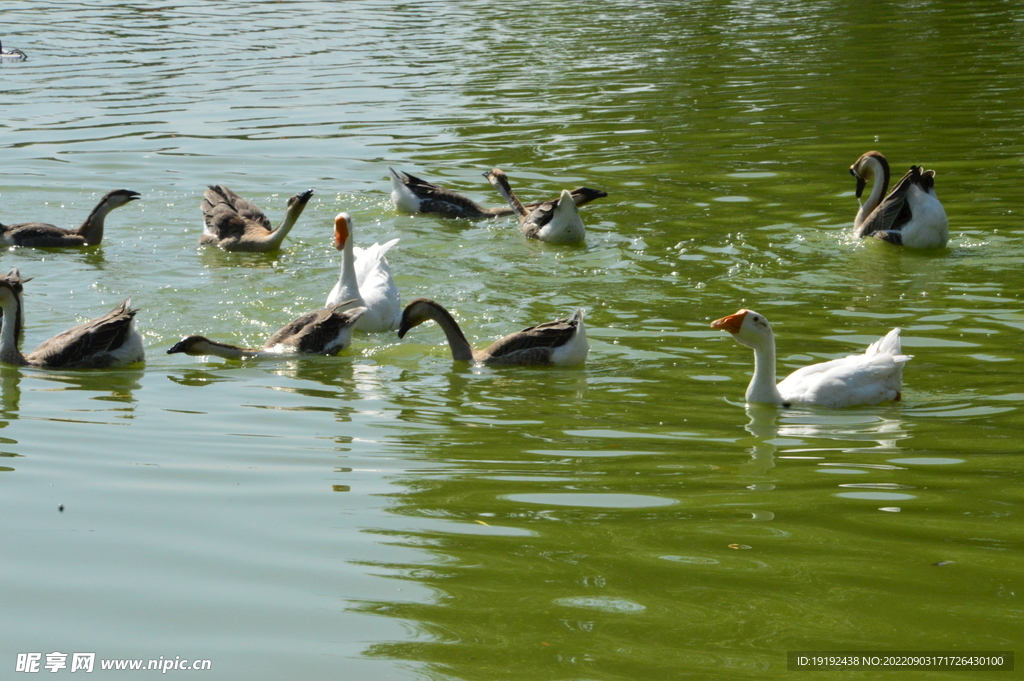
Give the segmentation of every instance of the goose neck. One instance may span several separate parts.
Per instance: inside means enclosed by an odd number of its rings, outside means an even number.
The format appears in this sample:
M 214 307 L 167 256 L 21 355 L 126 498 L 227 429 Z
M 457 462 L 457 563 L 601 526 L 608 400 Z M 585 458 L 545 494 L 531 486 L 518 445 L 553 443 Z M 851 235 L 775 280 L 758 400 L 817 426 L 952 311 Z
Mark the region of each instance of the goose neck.
M 435 304 L 428 307 L 428 317 L 437 322 L 445 334 L 454 360 L 459 361 L 471 361 L 475 359 L 475 353 L 455 319 L 445 308 Z
M 768 342 L 760 344 L 754 347 L 755 363 L 754 373 L 747 389 L 745 398 L 748 403 L 779 403 L 783 401 L 776 384 L 776 351 L 774 338 L 768 338 Z
M 354 303 L 357 306 L 362 304 L 362 298 L 359 291 L 358 282 L 355 265 L 356 258 L 354 251 L 353 240 L 350 235 L 345 241 L 342 251 L 342 258 L 340 278 L 341 289 L 340 294 L 339 301 L 354 299 L 358 302 Z
M 19 365 L 27 365 L 27 361 L 17 347 L 19 326 L 15 320 L 19 319 L 21 314 L 20 307 L 16 299 L 12 296 L 13 297 L 0 303 L 3 315 L 0 319 L 0 361 L 8 364 Z
M 861 206 L 855 222 L 858 225 L 862 222 L 879 206 L 883 199 L 888 188 L 890 180 L 890 171 L 887 163 L 883 163 L 876 158 L 873 157 L 868 160 L 868 164 L 873 176 L 872 186 L 871 191 L 868 197 Z

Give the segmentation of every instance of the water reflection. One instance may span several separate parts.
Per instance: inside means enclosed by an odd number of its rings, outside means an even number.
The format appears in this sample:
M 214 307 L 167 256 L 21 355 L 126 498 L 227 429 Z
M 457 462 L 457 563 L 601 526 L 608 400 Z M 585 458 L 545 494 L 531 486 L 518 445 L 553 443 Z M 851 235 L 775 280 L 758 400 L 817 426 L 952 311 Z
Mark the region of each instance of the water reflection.
M 773 406 L 748 404 L 745 409 L 750 422 L 744 428 L 758 439 L 750 449 L 751 459 L 745 466 L 754 473 L 762 474 L 775 467 L 777 458 L 816 460 L 822 462 L 818 466 L 836 466 L 829 459 L 841 454 L 848 462 L 851 454 L 856 455 L 855 461 L 843 465 L 880 467 L 871 462 L 878 451 L 889 454 L 899 451 L 898 443 L 909 436 L 902 419 L 865 410 L 850 410 L 839 412 L 820 411 L 780 410 Z M 826 472 L 837 474 L 842 472 L 861 473 L 859 469 L 832 468 Z

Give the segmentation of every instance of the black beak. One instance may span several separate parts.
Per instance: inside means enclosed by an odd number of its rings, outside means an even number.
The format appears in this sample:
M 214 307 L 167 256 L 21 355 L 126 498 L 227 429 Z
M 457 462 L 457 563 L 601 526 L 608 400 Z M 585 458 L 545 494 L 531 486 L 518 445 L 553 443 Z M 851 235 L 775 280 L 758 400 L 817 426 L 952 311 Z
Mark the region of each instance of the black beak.
M 864 190 L 866 186 L 866 181 L 851 167 L 849 171 L 852 176 L 856 178 L 856 198 L 860 199 Z

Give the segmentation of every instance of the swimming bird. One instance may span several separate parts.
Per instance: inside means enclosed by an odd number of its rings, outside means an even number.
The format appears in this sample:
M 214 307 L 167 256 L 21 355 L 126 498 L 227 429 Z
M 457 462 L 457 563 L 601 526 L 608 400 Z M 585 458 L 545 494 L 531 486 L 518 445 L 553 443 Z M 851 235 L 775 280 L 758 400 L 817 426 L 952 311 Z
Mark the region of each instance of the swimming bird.
M 514 211 L 511 206 L 484 208 L 467 197 L 404 172 L 397 171 L 389 167 L 392 187 L 391 197 L 397 209 L 410 214 L 423 213 L 432 213 L 447 218 L 459 218 L 471 220 L 478 220 L 513 215 Z M 598 198 L 607 197 L 607 192 L 586 187 L 577 187 L 570 192 L 575 204 L 581 206 Z M 533 210 L 541 204 L 537 203 L 524 206 L 528 210 Z
M 311 189 L 288 198 L 285 218 L 276 230 L 272 228 L 271 222 L 259 208 L 223 185 L 209 185 L 201 205 L 204 222 L 204 231 L 199 240 L 200 245 L 214 245 L 228 251 L 265 252 L 277 250 L 300 216 L 313 193 Z
M 0 59 L 13 60 L 18 60 L 23 61 L 27 59 L 27 55 L 21 50 L 17 48 L 4 48 L 1 41 L 0 44 Z
M 874 178 L 870 195 L 859 209 L 854 222 L 856 237 L 870 236 L 898 245 L 921 249 L 944 247 L 948 240 L 948 218 L 934 190 L 935 170 L 925 170 L 920 166 L 913 166 L 886 196 L 890 177 L 889 163 L 879 151 L 869 151 L 861 156 L 850 168 L 850 172 L 857 180 L 856 195 L 859 200 L 868 181 Z
M 191 335 L 183 338 L 168 350 L 168 354 L 183 353 L 195 356 L 215 355 L 228 359 L 240 359 L 278 357 L 297 354 L 334 355 L 350 345 L 353 327 L 366 310 L 363 306 L 344 310 L 340 309 L 354 302 L 350 300 L 337 305 L 312 311 L 297 318 L 273 334 L 261 348 L 246 348 L 213 341 L 201 335 Z
M 101 243 L 104 234 L 105 218 L 113 210 L 139 198 L 140 193 L 124 189 L 117 189 L 104 195 L 79 227 L 71 230 L 60 228 L 48 223 L 34 222 L 6 225 L 0 225 L 0 244 L 35 247 L 80 247 L 91 246 Z
M 396 238 L 382 244 L 377 244 L 364 248 L 354 246 L 352 217 L 346 212 L 341 212 L 335 218 L 334 238 L 335 248 L 343 252 L 339 280 L 328 296 L 326 306 L 332 306 L 346 300 L 365 307 L 366 311 L 356 324 L 356 330 L 371 333 L 389 331 L 398 328 L 402 313 L 399 292 L 385 254 L 400 240 Z
M 130 299 L 127 299 L 107 314 L 69 329 L 45 341 L 29 354 L 23 355 L 18 348 L 19 320 L 21 316 L 23 284 L 31 279 L 21 279 L 19 270 L 15 269 L 4 276 L 0 276 L 0 308 L 3 314 L 0 318 L 0 361 L 14 365 L 55 369 L 106 368 L 131 364 L 145 359 L 142 338 L 134 324 L 134 318 L 138 310 L 130 308 Z
M 440 325 L 447 338 L 454 361 L 474 361 L 484 364 L 517 365 L 546 365 L 569 366 L 583 364 L 590 353 L 583 318 L 583 309 L 579 308 L 569 317 L 525 329 L 505 336 L 483 350 L 473 350 L 461 329 L 449 311 L 433 300 L 421 298 L 410 303 L 403 312 L 398 334 L 401 339 L 411 328 L 432 319 Z
M 563 189 L 559 199 L 541 203 L 531 210 L 524 206 L 512 190 L 505 173 L 497 167 L 483 174 L 507 201 L 519 220 L 521 231 L 525 237 L 556 243 L 578 243 L 583 241 L 585 236 L 585 226 L 578 212 L 576 204 L 568 190 Z
M 868 347 L 864 354 L 849 356 L 800 368 L 776 384 L 776 352 L 775 339 L 771 326 L 765 317 L 751 310 L 742 309 L 735 313 L 712 322 L 711 328 L 729 331 L 738 343 L 755 350 L 755 370 L 744 397 L 748 403 L 770 403 L 787 407 L 797 404 L 830 407 L 842 407 L 876 404 L 901 400 L 902 367 L 912 356 L 902 354 L 898 328 L 894 328 L 885 336 Z

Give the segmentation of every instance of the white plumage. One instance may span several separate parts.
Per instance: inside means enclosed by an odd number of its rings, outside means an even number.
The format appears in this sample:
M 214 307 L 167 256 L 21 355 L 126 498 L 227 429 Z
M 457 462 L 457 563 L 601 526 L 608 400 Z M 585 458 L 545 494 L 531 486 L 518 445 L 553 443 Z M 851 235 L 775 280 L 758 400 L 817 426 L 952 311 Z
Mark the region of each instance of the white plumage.
M 788 407 L 795 404 L 838 408 L 859 405 L 871 405 L 901 399 L 902 367 L 912 356 L 902 354 L 898 328 L 892 329 L 887 335 L 870 345 L 864 353 L 812 365 L 796 370 L 776 385 L 775 340 L 771 326 L 763 316 L 751 310 L 742 309 L 734 314 L 714 321 L 710 327 L 729 331 L 740 344 L 752 348 L 755 353 L 755 371 L 746 392 L 746 402 L 751 403 L 772 403 Z
M 361 306 L 367 309 L 355 325 L 356 330 L 370 333 L 389 331 L 398 328 L 402 312 L 399 293 L 385 254 L 400 240 L 396 238 L 382 244 L 377 244 L 364 248 L 354 246 L 352 231 L 353 222 L 349 214 L 344 211 L 335 217 L 335 247 L 342 252 L 342 262 L 339 280 L 328 296 L 326 306 L 331 307 L 347 300 L 352 300 L 351 307 Z

